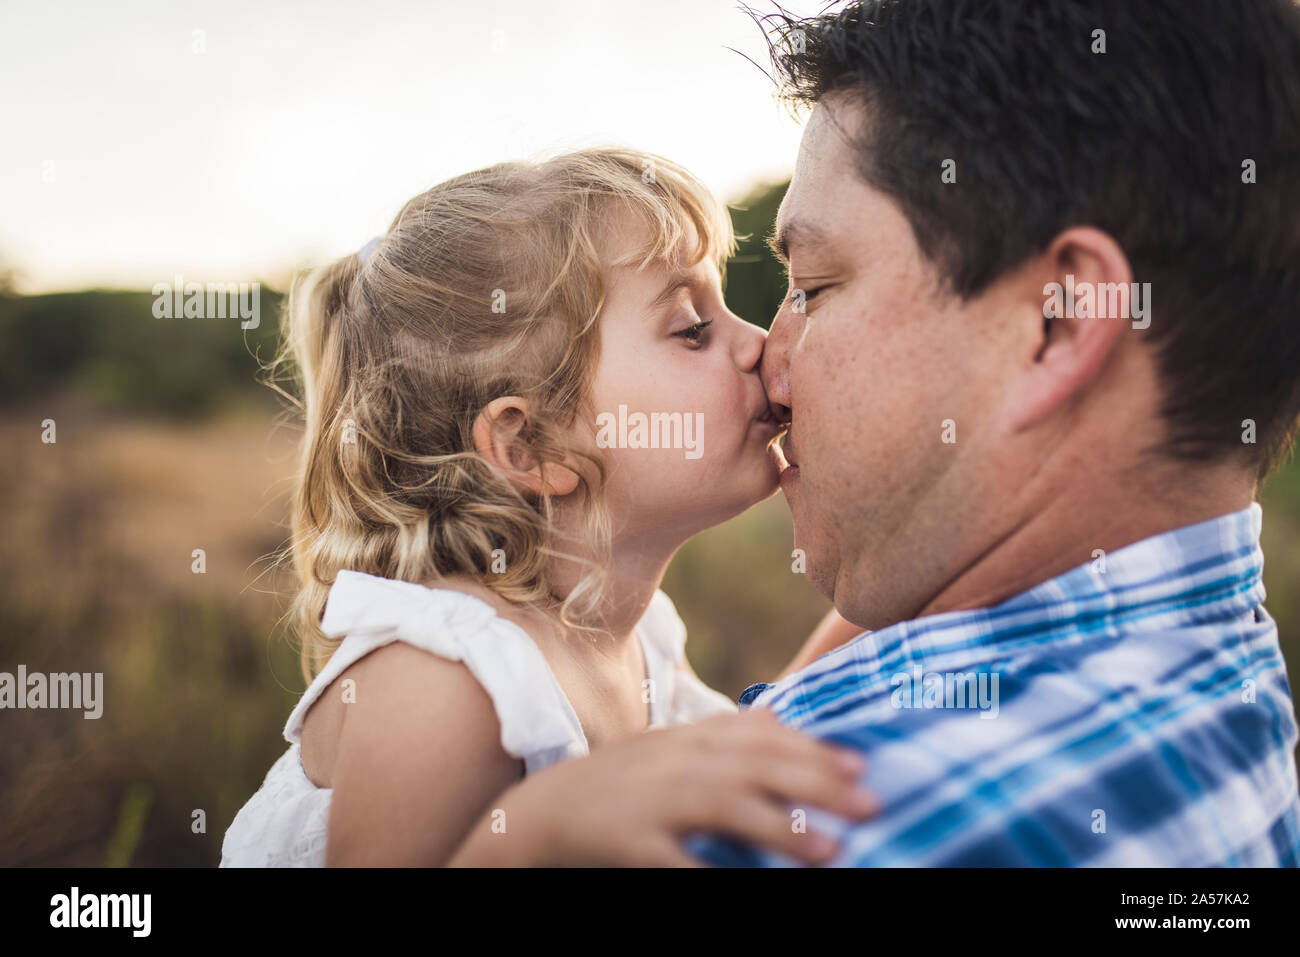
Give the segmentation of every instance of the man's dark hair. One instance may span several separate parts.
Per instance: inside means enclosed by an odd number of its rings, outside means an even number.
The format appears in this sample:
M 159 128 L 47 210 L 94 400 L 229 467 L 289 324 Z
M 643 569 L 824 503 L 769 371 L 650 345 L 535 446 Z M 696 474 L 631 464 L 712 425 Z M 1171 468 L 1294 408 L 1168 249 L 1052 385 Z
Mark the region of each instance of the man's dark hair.
M 1151 282 L 1153 303 L 1148 338 L 1158 351 L 1169 455 L 1196 461 L 1242 455 L 1264 475 L 1289 452 L 1300 412 L 1300 10 L 1290 0 L 866 0 L 804 21 L 780 12 L 762 16 L 783 97 L 794 105 L 811 105 L 829 93 L 854 91 L 867 109 L 859 166 L 864 181 L 897 201 L 921 248 L 953 293 L 969 299 L 1073 225 L 1091 225 L 1106 231 L 1123 247 L 1138 283 Z M 940 174 L 945 159 L 956 160 L 957 185 L 943 184 Z M 1243 442 L 1244 419 L 1255 421 L 1256 445 Z

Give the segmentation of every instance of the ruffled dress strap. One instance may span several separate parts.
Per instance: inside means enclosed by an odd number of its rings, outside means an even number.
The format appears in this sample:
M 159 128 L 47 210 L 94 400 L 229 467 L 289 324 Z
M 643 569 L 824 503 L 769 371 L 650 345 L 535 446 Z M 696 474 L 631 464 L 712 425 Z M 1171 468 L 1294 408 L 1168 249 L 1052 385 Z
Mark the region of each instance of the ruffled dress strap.
M 286 741 L 300 744 L 303 721 L 312 704 L 345 669 L 365 655 L 398 639 L 446 659 L 464 663 L 492 700 L 501 728 L 501 744 L 507 753 L 525 762 L 526 770 L 531 773 L 564 758 L 588 753 L 588 744 L 578 718 L 536 643 L 524 630 L 499 615 L 489 604 L 469 594 L 345 570 L 339 572 L 330 590 L 322 621 L 322 630 L 327 636 L 344 639 L 290 714 L 283 731 Z

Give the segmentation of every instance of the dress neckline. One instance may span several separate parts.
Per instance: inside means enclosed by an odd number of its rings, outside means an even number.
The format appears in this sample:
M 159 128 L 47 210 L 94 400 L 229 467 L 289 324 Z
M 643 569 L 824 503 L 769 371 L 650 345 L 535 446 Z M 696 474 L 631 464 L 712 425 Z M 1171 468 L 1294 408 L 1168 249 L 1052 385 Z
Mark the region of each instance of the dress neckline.
M 590 743 L 577 712 L 540 646 L 527 630 L 503 615 L 492 604 L 477 596 L 458 589 L 385 578 L 353 571 L 352 574 L 418 588 L 431 593 L 446 593 L 450 601 L 467 601 L 484 611 L 484 618 L 498 622 L 525 640 L 539 660 L 546 676 L 557 694 L 565 718 L 583 754 L 590 754 Z M 645 627 L 644 616 L 634 626 L 633 631 L 640 645 L 644 672 L 644 680 L 649 682 L 649 687 L 656 690 L 663 684 L 660 673 L 662 664 L 651 646 L 652 642 Z M 659 694 L 652 694 L 647 704 L 647 723 L 641 734 L 661 724 L 662 710 L 658 703 Z
M 471 598 L 489 607 L 500 621 L 520 634 L 535 648 L 555 689 L 559 695 L 568 716 L 577 732 L 583 754 L 591 754 L 590 744 L 584 728 L 563 686 L 556 676 L 550 663 L 533 637 L 522 627 L 501 615 L 495 608 L 475 596 L 452 589 L 431 589 L 438 591 L 451 591 Z M 633 630 L 641 649 L 644 674 L 644 681 L 648 681 L 651 689 L 656 689 L 660 684 L 655 673 L 657 669 L 651 660 L 656 660 L 651 652 L 642 621 L 637 621 Z M 655 727 L 660 715 L 656 705 L 657 694 L 652 693 L 647 704 L 647 724 L 640 734 Z

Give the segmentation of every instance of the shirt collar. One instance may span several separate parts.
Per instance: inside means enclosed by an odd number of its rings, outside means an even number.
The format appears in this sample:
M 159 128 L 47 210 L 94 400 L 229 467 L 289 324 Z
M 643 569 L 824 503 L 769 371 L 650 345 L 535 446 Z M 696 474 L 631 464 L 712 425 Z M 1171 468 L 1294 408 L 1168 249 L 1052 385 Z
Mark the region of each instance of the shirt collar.
M 860 666 L 870 660 L 885 659 L 902 664 L 920 664 L 951 656 L 972 663 L 1059 640 L 1082 641 L 1156 629 L 1168 629 L 1253 617 L 1265 598 L 1262 576 L 1263 556 L 1259 543 L 1263 509 L 1256 502 L 1243 509 L 1153 536 L 1109 553 L 1095 553 L 1092 560 L 992 607 L 934 614 L 863 634 L 770 688 L 783 689 L 854 660 Z

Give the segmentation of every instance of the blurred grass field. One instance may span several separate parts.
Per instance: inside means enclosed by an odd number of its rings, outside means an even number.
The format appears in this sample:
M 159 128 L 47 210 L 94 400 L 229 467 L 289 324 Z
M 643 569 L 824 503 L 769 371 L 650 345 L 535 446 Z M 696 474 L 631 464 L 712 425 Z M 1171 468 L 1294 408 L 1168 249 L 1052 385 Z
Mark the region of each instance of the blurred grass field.
M 151 318 L 147 293 L 87 293 L 29 298 L 0 295 L 0 497 L 4 505 L 4 534 L 0 538 L 0 672 L 104 672 L 104 715 L 87 721 L 80 711 L 32 710 L 0 712 L 0 865 L 95 866 L 216 865 L 225 828 L 286 746 L 280 731 L 303 687 L 295 649 L 280 622 L 285 606 L 287 575 L 270 560 L 284 541 L 296 431 L 280 422 L 268 389 L 254 384 L 252 351 L 266 357 L 276 332 L 273 320 L 248 336 L 231 323 L 161 323 Z M 791 566 L 792 529 L 785 501 L 779 495 L 685 545 L 663 584 L 689 626 L 689 658 L 702 678 L 734 698 L 752 681 L 772 679 L 830 606 Z M 1278 620 L 1294 690 L 1300 653 L 1300 466 L 1293 463 L 1272 478 L 1263 497 L 1268 608 Z M 758 243 L 780 196 L 779 189 L 757 194 L 736 213 L 740 230 L 752 234 L 729 269 L 728 303 L 748 319 L 768 317 L 780 288 Z M 57 442 L 40 441 L 46 419 L 56 422 Z M 194 573 L 194 549 L 204 550 L 204 573 Z M 279 298 L 268 293 L 262 315 L 274 314 Z

